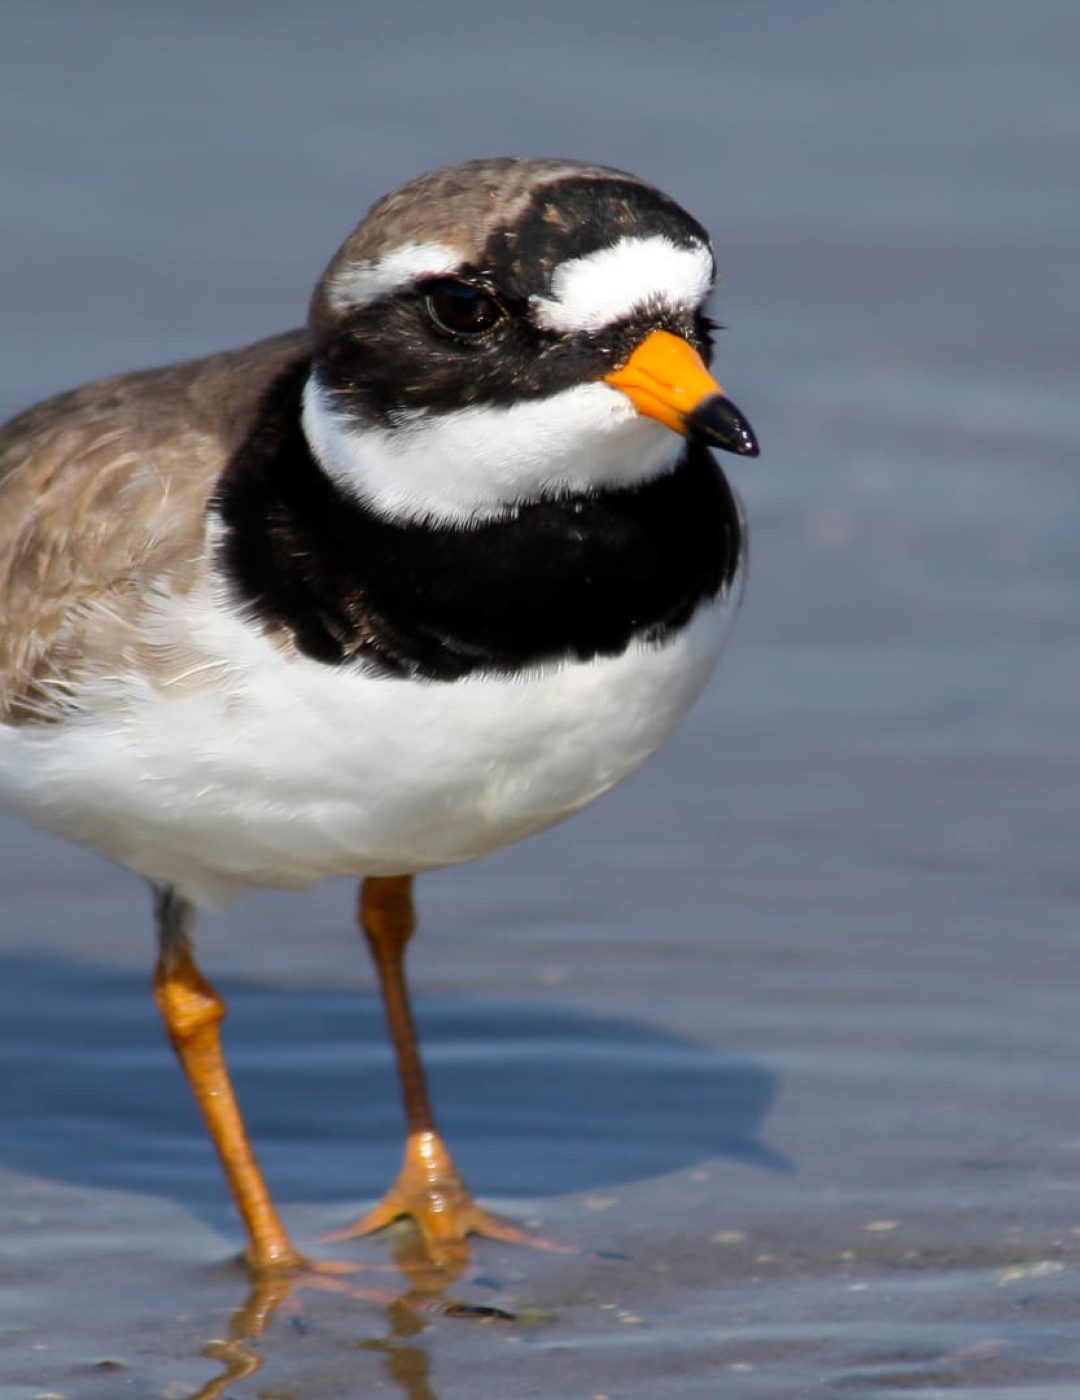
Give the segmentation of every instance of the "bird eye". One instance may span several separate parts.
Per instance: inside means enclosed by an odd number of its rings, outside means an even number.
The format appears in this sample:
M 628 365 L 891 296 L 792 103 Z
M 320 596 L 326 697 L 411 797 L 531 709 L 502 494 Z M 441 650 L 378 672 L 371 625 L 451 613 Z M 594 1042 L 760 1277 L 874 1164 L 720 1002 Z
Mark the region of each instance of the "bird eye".
M 440 327 L 456 334 L 477 334 L 488 331 L 504 317 L 504 310 L 496 299 L 471 283 L 454 279 L 440 279 L 427 284 L 426 306 L 428 313 Z

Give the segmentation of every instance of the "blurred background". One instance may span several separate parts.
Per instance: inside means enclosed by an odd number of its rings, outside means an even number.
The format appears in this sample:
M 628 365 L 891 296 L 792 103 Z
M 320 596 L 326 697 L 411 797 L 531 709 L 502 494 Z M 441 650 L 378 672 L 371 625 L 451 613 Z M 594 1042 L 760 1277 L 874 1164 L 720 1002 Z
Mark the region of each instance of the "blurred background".
M 678 737 L 648 769 L 580 819 L 484 863 L 425 880 L 413 971 L 443 1125 L 478 1193 L 584 1247 L 580 1256 L 526 1256 L 483 1243 L 458 1293 L 519 1314 L 494 1329 L 326 1295 L 307 1301 L 302 1327 L 275 1320 L 252 1352 L 262 1369 L 229 1396 L 594 1397 L 1073 1396 L 1079 1384 L 1080 1128 L 1076 847 L 1080 484 L 1077 477 L 1080 11 L 1072 0 L 955 0 L 562 4 L 187 3 L 5 6 L 0 32 L 0 416 L 85 379 L 242 343 L 298 323 L 322 265 L 374 198 L 426 168 L 482 154 L 569 155 L 628 168 L 666 189 L 714 232 L 719 264 L 720 376 L 759 432 L 761 460 L 725 462 L 752 519 L 753 567 L 743 614 L 718 679 Z M 201 1353 L 245 1296 L 241 1277 L 224 1266 L 240 1235 L 150 1003 L 150 904 L 136 879 L 5 818 L 0 826 L 0 1098 L 0 1392 L 5 1398 L 209 1395 L 223 1363 Z M 228 1042 L 267 1172 L 305 1243 L 380 1192 L 400 1152 L 396 1092 L 347 884 L 304 897 L 258 897 L 204 923 L 199 947 L 233 1006 Z M 352 1251 L 375 1267 L 391 1246 L 372 1241 Z

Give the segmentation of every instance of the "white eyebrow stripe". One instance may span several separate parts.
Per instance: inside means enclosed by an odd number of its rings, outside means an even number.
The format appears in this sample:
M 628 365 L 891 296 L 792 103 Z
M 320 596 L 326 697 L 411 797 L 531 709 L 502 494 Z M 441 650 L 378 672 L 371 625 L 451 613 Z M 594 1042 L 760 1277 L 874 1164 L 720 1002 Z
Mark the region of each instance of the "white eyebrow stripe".
M 327 302 L 336 313 L 381 299 L 405 285 L 430 277 L 447 276 L 457 271 L 464 260 L 461 252 L 441 243 L 407 243 L 377 258 L 348 263 L 329 280 L 326 290 Z
M 531 297 L 530 304 L 536 323 L 546 329 L 558 331 L 592 331 L 620 320 L 648 301 L 658 300 L 678 308 L 699 306 L 711 289 L 714 273 L 713 253 L 705 243 L 682 247 L 660 234 L 647 237 L 625 237 L 612 245 L 560 264 L 553 272 L 551 297 Z

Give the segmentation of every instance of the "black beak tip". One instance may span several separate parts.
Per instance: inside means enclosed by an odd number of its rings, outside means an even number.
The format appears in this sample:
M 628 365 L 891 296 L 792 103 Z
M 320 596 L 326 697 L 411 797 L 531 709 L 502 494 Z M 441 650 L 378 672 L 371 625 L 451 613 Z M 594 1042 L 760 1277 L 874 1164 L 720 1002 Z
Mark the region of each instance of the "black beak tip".
M 720 448 L 738 455 L 754 458 L 759 455 L 760 449 L 755 435 L 747 419 L 731 400 L 724 395 L 716 394 L 707 399 L 688 415 L 685 422 L 691 440 Z

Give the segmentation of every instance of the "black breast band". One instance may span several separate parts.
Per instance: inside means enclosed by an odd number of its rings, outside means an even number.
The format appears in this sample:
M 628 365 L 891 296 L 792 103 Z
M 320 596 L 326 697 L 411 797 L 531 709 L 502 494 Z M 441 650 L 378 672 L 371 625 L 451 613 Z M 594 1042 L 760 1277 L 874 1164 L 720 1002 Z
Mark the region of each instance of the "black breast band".
M 288 629 L 300 651 L 328 665 L 365 664 L 383 674 L 450 681 L 478 672 L 511 674 L 550 660 L 620 654 L 634 638 L 662 640 L 689 621 L 698 606 L 730 586 L 744 548 L 738 511 L 728 484 L 708 450 L 690 446 L 670 473 L 636 486 L 522 505 L 509 517 L 466 525 L 437 525 L 391 520 L 342 493 L 315 462 L 301 428 L 301 401 L 310 363 L 306 358 L 283 373 L 268 392 L 252 432 L 226 468 L 214 503 L 225 527 L 220 563 L 235 595 L 263 624 Z

